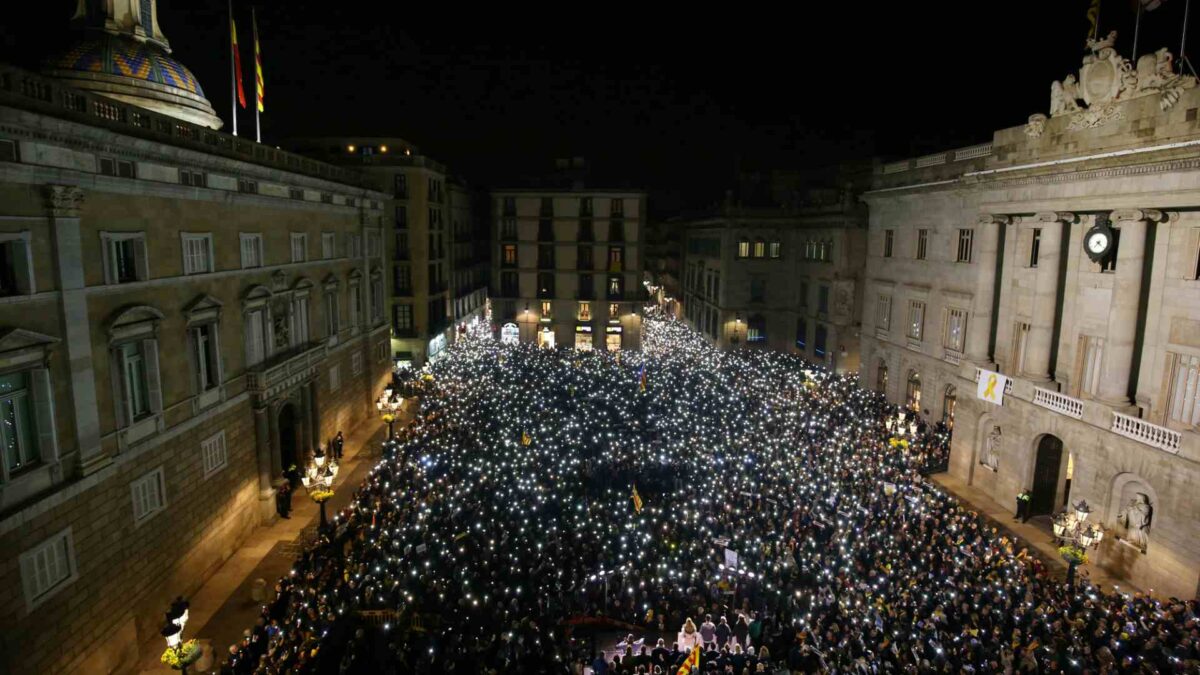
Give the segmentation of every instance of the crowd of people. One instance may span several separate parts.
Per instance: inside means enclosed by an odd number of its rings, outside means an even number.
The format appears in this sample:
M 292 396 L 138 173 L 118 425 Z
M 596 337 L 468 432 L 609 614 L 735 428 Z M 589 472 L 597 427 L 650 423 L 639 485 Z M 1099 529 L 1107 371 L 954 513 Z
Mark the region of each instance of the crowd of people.
M 502 345 L 488 339 L 464 339 L 422 374 L 420 415 L 391 442 L 351 503 L 276 586 L 276 598 L 224 666 L 231 673 L 439 673 L 675 673 L 697 646 L 700 672 L 1095 673 L 1196 672 L 1200 635 L 1196 603 L 1101 591 L 1083 580 L 1070 587 L 1016 542 L 925 480 L 921 469 L 944 464 L 949 438 L 945 428 L 888 424 L 900 411 L 850 377 L 835 376 L 792 355 L 754 350 L 717 351 L 687 326 L 647 310 L 641 353 L 582 352 Z M 614 651 L 603 651 L 605 630 L 627 636 Z

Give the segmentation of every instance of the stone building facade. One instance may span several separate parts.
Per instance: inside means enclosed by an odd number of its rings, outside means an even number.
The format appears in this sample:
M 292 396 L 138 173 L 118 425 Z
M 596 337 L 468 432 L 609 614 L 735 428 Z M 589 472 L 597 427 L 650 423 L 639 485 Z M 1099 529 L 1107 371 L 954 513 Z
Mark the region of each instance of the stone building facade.
M 694 327 L 719 347 L 749 346 L 793 352 L 839 371 L 857 371 L 866 233 L 866 211 L 849 193 L 835 190 L 811 190 L 805 203 L 783 208 L 754 208 L 727 206 L 712 216 L 691 220 L 684 225 L 683 314 Z
M 493 322 L 499 326 L 499 337 L 546 346 L 564 346 L 582 349 L 640 349 L 642 323 L 639 311 L 646 297 L 642 274 L 642 230 L 647 217 L 645 192 L 578 189 L 491 191 L 492 241 L 492 284 Z
M 419 148 L 403 139 L 392 137 L 338 137 L 301 139 L 289 142 L 288 147 L 298 152 L 336 165 L 358 168 L 369 186 L 390 195 L 385 207 L 392 213 L 394 226 L 386 243 L 391 247 L 390 266 L 391 302 L 388 313 L 391 323 L 391 348 L 396 361 L 420 366 L 443 351 L 469 322 L 484 319 L 489 265 L 487 226 L 472 192 L 442 164 L 420 153 Z
M 1200 503 L 1193 488 L 1200 479 L 1200 322 L 1200 158 L 1200 92 L 1193 77 L 1175 75 L 1165 49 L 1130 64 L 1103 41 L 1093 44 L 1079 75 L 1052 86 L 1050 115 L 1034 114 L 1026 125 L 997 131 L 990 143 L 880 166 L 873 189 L 864 196 L 870 212 L 861 374 L 864 383 L 931 418 L 954 423 L 950 473 L 1010 506 L 1021 489 L 1032 490 L 1034 514 L 1050 514 L 1085 499 L 1107 535 L 1092 559 L 1140 587 L 1166 595 L 1195 597 L 1200 579 Z
M 373 401 L 389 378 L 383 234 L 392 228 L 386 194 L 367 188 L 354 173 L 12 68 L 0 67 L 0 411 L 3 421 L 0 490 L 0 671 L 16 673 L 106 673 L 131 668 L 140 646 L 157 634 L 170 599 L 194 592 L 260 523 L 274 516 L 274 492 L 289 464 L 303 465 L 316 446 L 374 416 Z

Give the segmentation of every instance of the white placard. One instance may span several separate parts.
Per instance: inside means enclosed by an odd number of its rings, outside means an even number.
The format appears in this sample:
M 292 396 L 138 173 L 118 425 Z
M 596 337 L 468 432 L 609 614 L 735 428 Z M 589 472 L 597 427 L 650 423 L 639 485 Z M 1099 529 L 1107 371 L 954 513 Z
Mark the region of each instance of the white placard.
M 733 569 L 737 569 L 738 565 L 738 553 L 729 549 L 725 549 L 724 554 L 726 568 Z
M 977 397 L 980 399 L 996 405 L 1002 405 L 1003 401 L 1004 391 L 1008 381 L 1007 377 L 995 372 L 981 369 L 979 380 L 977 384 Z

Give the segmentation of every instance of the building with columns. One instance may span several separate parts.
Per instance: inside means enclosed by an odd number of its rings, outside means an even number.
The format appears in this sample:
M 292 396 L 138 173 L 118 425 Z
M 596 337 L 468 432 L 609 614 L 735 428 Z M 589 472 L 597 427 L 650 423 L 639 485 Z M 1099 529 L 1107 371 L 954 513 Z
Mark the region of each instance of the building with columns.
M 50 77 L 0 65 L 0 600 L 0 673 L 104 673 L 129 671 L 148 640 L 159 651 L 163 612 L 176 595 L 191 595 L 246 540 L 257 525 L 275 517 L 274 496 L 289 465 L 303 466 L 319 444 L 374 417 L 373 401 L 389 379 L 383 232 L 391 227 L 387 194 L 368 188 L 357 173 L 218 132 L 198 115 L 202 90 L 167 53 L 160 29 L 139 23 L 155 11 L 130 12 L 130 2 L 79 3 L 84 34 L 71 52 L 51 62 Z M 113 65 L 115 53 L 154 58 L 157 68 L 129 76 Z
M 990 143 L 878 166 L 872 189 L 863 196 L 870 208 L 861 374 L 863 382 L 925 417 L 954 425 L 950 473 L 1001 503 L 1012 506 L 1019 491 L 1030 489 L 1034 515 L 1052 514 L 1084 499 L 1107 534 L 1092 560 L 1141 588 L 1179 597 L 1195 597 L 1200 579 L 1200 504 L 1193 487 L 1200 479 L 1200 197 L 1200 92 L 1193 77 L 1175 74 L 1165 50 L 1143 56 L 1133 65 L 1102 41 L 1085 57 L 1077 90 L 1056 81 L 1051 88 L 1050 115 L 1034 114 L 1025 125 L 996 131 Z

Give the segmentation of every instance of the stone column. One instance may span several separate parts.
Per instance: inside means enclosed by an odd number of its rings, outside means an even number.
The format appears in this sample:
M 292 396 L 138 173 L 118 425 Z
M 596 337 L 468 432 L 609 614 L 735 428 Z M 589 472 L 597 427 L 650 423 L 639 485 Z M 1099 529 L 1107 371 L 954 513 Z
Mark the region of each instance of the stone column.
M 307 384 L 306 388 L 308 392 L 307 398 L 308 408 L 308 417 L 310 424 L 310 431 L 313 442 L 312 450 L 315 450 L 316 445 L 322 442 L 320 412 L 318 404 L 318 391 L 317 380 L 315 379 Z
M 980 214 L 977 231 L 979 236 L 975 238 L 973 255 L 976 280 L 974 293 L 972 313 L 969 318 L 965 346 L 965 357 L 982 368 L 995 369 L 990 349 L 993 303 L 998 291 L 995 278 L 999 253 L 1000 232 L 1012 222 L 1009 216 L 993 214 Z M 957 246 L 957 232 L 953 232 L 951 243 L 953 252 Z
M 269 417 L 269 410 L 266 406 L 254 407 L 254 418 L 258 475 L 259 481 L 260 499 L 268 499 L 274 492 L 272 482 L 272 460 Z
M 1058 290 L 1063 228 L 1065 223 L 1075 222 L 1075 214 L 1065 212 L 1050 212 L 1036 214 L 1030 221 L 1033 227 L 1041 226 L 1040 245 L 1035 278 L 1034 299 L 1029 333 L 1025 347 L 1024 374 L 1034 382 L 1045 383 L 1050 381 L 1052 367 L 1051 358 L 1054 326 L 1058 315 Z
M 100 439 L 100 427 L 95 385 L 96 377 L 94 369 L 89 317 L 84 276 L 83 251 L 80 228 L 81 209 L 85 193 L 78 186 L 46 185 L 44 189 L 48 219 L 54 245 L 56 282 L 59 289 L 59 317 L 63 330 L 62 343 L 70 377 L 70 390 L 81 474 L 85 476 L 94 473 L 111 462 L 111 458 L 103 454 Z
M 297 443 L 301 461 L 305 461 L 314 454 L 316 444 L 311 433 L 312 427 L 308 420 L 311 409 L 309 403 L 309 385 L 305 384 L 301 386 L 297 392 L 299 401 L 296 420 L 297 428 Z
M 273 479 L 282 476 L 284 468 L 282 464 L 280 432 L 279 427 L 279 420 L 280 404 L 275 404 L 267 408 L 270 442 L 270 454 L 271 474 Z
M 1103 348 L 1102 367 L 1098 397 L 1102 402 L 1117 408 L 1126 408 L 1134 404 L 1128 396 L 1141 295 L 1148 221 L 1161 222 L 1164 214 L 1160 211 L 1130 209 L 1114 211 L 1111 217 L 1120 233 L 1105 342 Z

